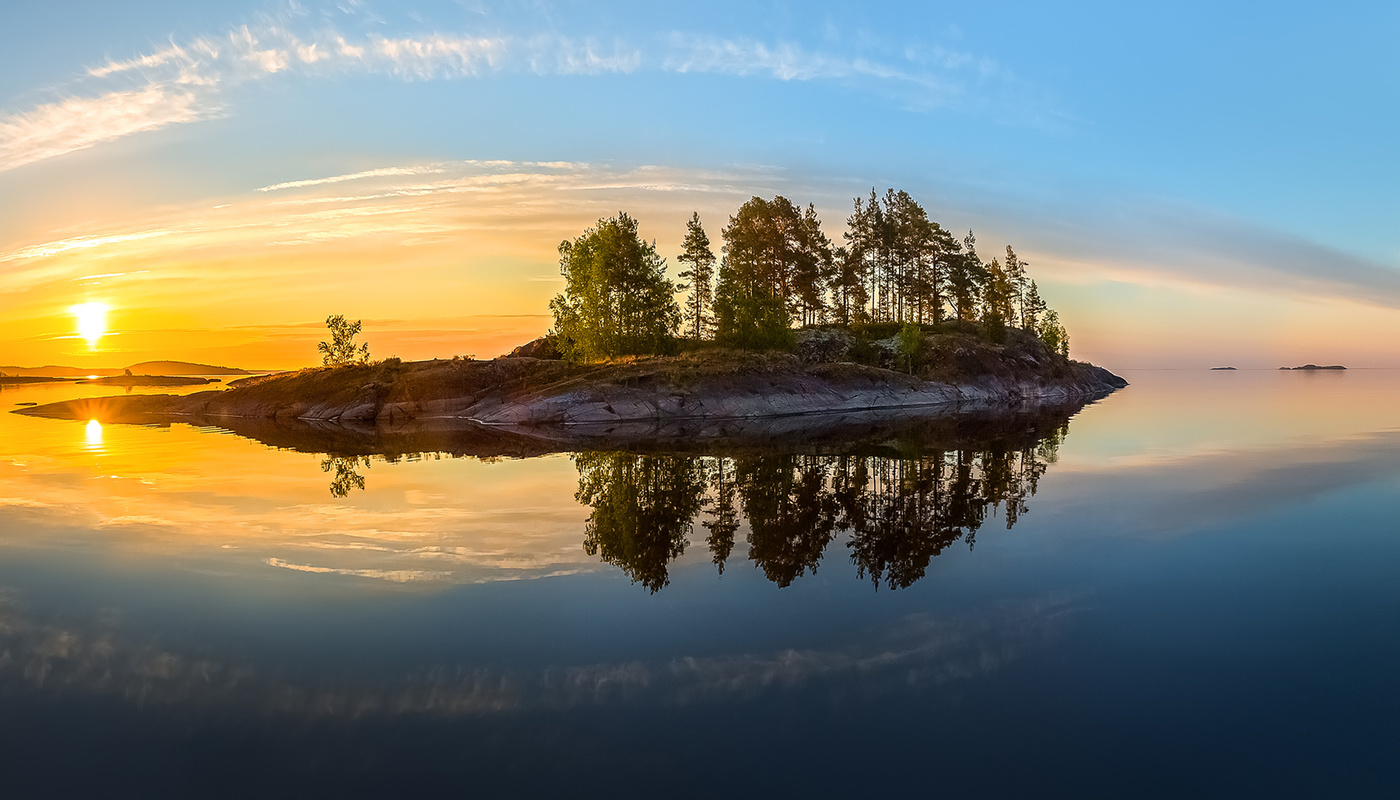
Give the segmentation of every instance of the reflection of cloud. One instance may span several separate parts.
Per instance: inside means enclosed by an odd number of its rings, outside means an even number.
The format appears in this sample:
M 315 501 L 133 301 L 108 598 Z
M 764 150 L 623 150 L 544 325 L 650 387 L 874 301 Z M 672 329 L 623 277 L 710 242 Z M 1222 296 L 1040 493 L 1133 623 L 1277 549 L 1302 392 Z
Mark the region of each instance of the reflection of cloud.
M 1400 472 L 1400 432 L 1391 432 L 1311 444 L 1248 450 L 1204 452 L 1136 460 L 1114 459 L 1110 467 L 1079 473 L 1063 465 L 1057 473 L 1053 507 L 1042 503 L 1043 512 L 1076 519 L 1076 529 L 1111 531 L 1115 536 L 1135 532 L 1150 534 L 1186 532 L 1303 503 Z M 1104 503 L 1104 497 L 1120 497 L 1120 503 Z
M 552 665 L 534 668 L 455 663 L 416 665 L 396 677 L 378 678 L 346 671 L 293 682 L 268 669 L 173 650 L 126 635 L 108 616 L 80 628 L 48 622 L 23 609 L 14 594 L 0 594 L 0 686 L 22 684 L 31 690 L 72 692 L 119 698 L 134 703 L 315 719 L 401 714 L 457 716 L 518 709 L 558 709 L 640 702 L 666 706 L 745 699 L 763 693 L 790 691 L 830 682 L 866 695 L 932 687 L 994 672 L 1055 636 L 1062 617 L 1076 608 L 1064 599 L 1041 600 L 952 623 L 917 614 L 870 632 L 855 635 L 847 647 L 830 649 L 780 649 L 769 652 L 710 657 L 675 656 L 657 660 Z
M 331 574 L 378 579 L 402 583 L 414 581 L 439 580 L 451 577 L 451 573 L 447 572 L 420 570 L 398 570 L 354 569 L 295 564 L 271 556 L 264 561 L 270 566 L 308 573 Z

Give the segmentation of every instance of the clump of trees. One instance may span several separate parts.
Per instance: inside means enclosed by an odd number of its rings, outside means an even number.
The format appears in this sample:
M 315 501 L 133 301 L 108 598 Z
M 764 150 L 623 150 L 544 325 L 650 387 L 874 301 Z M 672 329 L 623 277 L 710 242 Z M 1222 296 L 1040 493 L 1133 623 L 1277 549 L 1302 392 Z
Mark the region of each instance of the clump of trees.
M 1011 327 L 1036 335 L 1050 350 L 1068 356 L 1069 338 L 1056 313 L 1048 308 L 1022 260 L 1008 244 L 1004 256 L 982 262 L 971 230 L 960 239 L 933 219 L 907 192 L 890 189 L 881 197 L 873 189 L 867 198 L 855 198 L 839 246 L 825 233 L 813 204 L 802 208 L 780 195 L 768 200 L 754 196 L 735 212 L 722 232 L 721 258 L 717 259 L 697 212 L 689 220 L 679 260 L 684 266 L 678 285 L 666 279 L 664 259 L 638 235 L 637 222 L 625 214 L 601 220 L 576 240 L 562 242 L 559 249 L 566 290 L 552 301 L 556 334 L 565 358 L 580 360 L 667 352 L 682 321 L 685 337 L 755 350 L 790 348 L 795 326 L 892 324 L 906 326 L 901 339 L 908 349 L 918 345 L 914 331 L 948 322 L 975 324 L 994 342 L 1004 342 Z M 674 295 L 686 291 L 683 313 Z
M 629 354 L 655 354 L 667 351 L 680 320 L 680 310 L 675 298 L 677 287 L 665 277 L 665 260 L 658 255 L 654 243 L 647 243 L 639 237 L 637 221 L 623 212 L 614 217 L 601 219 L 575 240 L 564 240 L 559 246 L 561 272 L 566 282 L 564 291 L 550 302 L 554 317 L 554 331 L 562 356 L 578 362 Z

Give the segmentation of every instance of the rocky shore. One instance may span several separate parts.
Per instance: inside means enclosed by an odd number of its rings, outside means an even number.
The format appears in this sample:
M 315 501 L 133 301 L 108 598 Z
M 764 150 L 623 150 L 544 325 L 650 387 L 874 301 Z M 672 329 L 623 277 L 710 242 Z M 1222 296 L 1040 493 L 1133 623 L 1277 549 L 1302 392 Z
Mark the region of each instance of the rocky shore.
M 966 340 L 935 356 L 919 376 L 847 362 L 808 362 L 794 355 L 761 355 L 719 350 L 588 365 L 525 357 L 504 357 L 485 362 L 465 359 L 401 362 L 394 358 L 376 364 L 313 369 L 234 381 L 226 391 L 207 391 L 184 395 L 145 395 L 75 400 L 16 411 L 36 416 L 121 422 L 185 422 L 249 428 L 247 421 L 299 422 L 303 427 L 367 429 L 409 425 L 441 429 L 456 424 L 525 431 L 531 439 L 562 440 L 607 435 L 688 437 L 703 431 L 723 437 L 725 429 L 765 420 L 761 429 L 779 427 L 794 434 L 817 424 L 813 416 L 936 414 L 1086 401 L 1127 385 L 1125 381 L 1102 368 L 1023 348 L 999 347 Z

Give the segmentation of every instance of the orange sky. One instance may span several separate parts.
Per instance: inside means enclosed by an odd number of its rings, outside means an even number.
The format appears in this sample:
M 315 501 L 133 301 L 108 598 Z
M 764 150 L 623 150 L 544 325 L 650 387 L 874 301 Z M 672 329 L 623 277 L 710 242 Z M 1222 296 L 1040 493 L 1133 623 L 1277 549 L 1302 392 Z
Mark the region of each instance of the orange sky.
M 816 201 L 830 236 L 839 238 L 855 183 L 805 184 L 774 170 L 621 169 L 570 163 L 431 162 L 289 182 L 183 204 L 92 207 L 79 222 L 55 209 L 34 231 L 0 247 L 0 292 L 6 310 L 0 322 L 0 363 L 27 367 L 53 363 L 107 369 L 158 358 L 262 369 L 293 368 L 313 364 L 328 314 L 363 320 L 372 355 L 417 359 L 469 354 L 491 358 L 546 331 L 548 299 L 559 290 L 556 244 L 617 209 L 635 214 L 672 264 L 690 211 L 699 210 L 717 247 L 728 215 L 750 195 L 783 192 L 800 202 Z M 1343 298 L 1308 296 L 1293 287 L 1228 286 L 1159 261 L 1133 264 L 1038 243 L 1037 229 L 993 220 L 977 229 L 983 258 L 996 254 L 1008 233 L 1070 330 L 1074 355 L 1113 367 L 1274 366 L 1312 361 L 1368 366 L 1397 366 L 1390 338 L 1400 312 Z M 105 303 L 108 333 L 92 346 L 78 334 L 74 305 Z M 931 214 L 956 230 L 983 220 L 974 214 L 952 219 L 929 202 Z

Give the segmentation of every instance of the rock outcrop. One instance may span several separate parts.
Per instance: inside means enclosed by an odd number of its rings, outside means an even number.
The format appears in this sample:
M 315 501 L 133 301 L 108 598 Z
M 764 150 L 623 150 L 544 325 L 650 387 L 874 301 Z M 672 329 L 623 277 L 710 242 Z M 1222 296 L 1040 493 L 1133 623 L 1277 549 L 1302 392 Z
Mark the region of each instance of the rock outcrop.
M 931 361 L 916 376 L 848 362 L 806 363 L 797 355 L 758 355 L 713 349 L 672 357 L 645 358 L 590 365 L 519 356 L 483 361 L 460 359 L 344 366 L 240 380 L 228 391 L 205 391 L 184 396 L 148 395 L 70 401 L 16 412 L 55 417 L 143 422 L 179 420 L 221 425 L 232 419 L 299 420 L 308 423 L 359 426 L 462 423 L 513 428 L 618 428 L 688 435 L 685 431 L 723 429 L 722 423 L 826 415 L 1007 408 L 1026 403 L 1062 403 L 1091 399 L 1127 385 L 1125 381 L 1102 368 L 1029 349 L 958 340 L 938 343 Z

